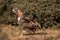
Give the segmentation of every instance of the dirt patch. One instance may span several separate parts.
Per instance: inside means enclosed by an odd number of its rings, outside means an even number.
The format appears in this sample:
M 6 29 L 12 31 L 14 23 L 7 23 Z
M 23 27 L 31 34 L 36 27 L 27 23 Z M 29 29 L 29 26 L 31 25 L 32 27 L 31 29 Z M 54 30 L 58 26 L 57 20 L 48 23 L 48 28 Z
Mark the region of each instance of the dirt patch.
M 60 40 L 60 31 L 59 33 L 60 30 L 55 30 L 49 29 L 41 30 L 37 30 L 35 34 L 30 33 L 25 30 L 23 30 L 23 34 L 24 34 L 21 38 L 20 32 L 21 34 L 20 29 L 21 28 L 9 25 L 2 25 L 4 26 L 0 26 L 1 27 L 0 38 L 3 36 L 4 35 L 6 34 L 8 39 L 6 40 L 10 39 L 8 40 Z M 3 32 L 3 35 L 2 34 Z M 2 40 L 3 40 L 3 39 L 2 38 Z M 2 35 L 2 36 L 1 36 L 1 35 Z

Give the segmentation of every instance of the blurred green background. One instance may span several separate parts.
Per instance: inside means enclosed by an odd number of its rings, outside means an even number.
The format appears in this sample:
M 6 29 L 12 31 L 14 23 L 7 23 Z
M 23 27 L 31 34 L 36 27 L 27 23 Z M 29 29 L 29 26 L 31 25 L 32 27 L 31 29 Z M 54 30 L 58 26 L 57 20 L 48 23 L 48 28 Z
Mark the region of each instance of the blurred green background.
M 12 13 L 12 9 L 16 7 L 17 7 L 21 8 L 19 9 L 22 10 L 22 13 L 23 11 L 25 15 L 33 19 L 34 20 L 35 20 L 40 23 L 42 29 L 43 28 L 60 28 L 60 0 L 0 0 L 0 24 L 7 24 L 16 25 L 16 14 Z

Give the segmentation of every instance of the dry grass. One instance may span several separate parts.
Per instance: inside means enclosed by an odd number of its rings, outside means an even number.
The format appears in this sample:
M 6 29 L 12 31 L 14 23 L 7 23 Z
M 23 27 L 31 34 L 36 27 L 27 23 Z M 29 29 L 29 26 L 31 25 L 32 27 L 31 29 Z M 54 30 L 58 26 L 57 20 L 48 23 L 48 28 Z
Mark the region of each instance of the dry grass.
M 60 40 L 60 31 L 59 33 L 60 30 L 55 30 L 49 29 L 41 30 L 37 30 L 35 34 L 28 34 L 30 33 L 24 30 L 23 31 L 24 34 L 22 38 L 20 35 L 21 31 L 20 33 L 20 28 L 18 27 L 13 26 L 9 25 L 0 25 L 0 40 Z

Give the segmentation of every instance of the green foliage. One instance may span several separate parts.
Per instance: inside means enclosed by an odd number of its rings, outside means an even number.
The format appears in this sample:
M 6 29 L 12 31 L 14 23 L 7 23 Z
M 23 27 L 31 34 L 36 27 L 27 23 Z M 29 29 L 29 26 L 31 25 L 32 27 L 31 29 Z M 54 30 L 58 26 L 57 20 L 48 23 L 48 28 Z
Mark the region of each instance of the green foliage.
M 16 7 L 18 7 L 23 11 L 26 16 L 30 17 L 34 20 L 38 21 L 40 24 L 42 28 L 54 27 L 52 26 L 55 25 L 60 24 L 60 1 L 58 0 L 1 0 L 0 3 L 1 7 L 0 5 L 0 21 L 1 19 L 0 23 L 7 23 L 12 24 L 16 24 L 15 19 L 16 21 L 16 15 L 12 13 L 12 9 Z M 56 27 L 57 27 L 57 26 L 56 25 Z

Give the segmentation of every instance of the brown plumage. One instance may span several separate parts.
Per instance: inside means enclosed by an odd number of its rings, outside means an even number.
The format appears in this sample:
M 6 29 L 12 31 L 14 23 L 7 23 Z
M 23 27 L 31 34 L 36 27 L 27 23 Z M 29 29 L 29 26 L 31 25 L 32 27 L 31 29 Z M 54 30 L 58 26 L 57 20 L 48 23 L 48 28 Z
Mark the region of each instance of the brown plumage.
M 16 9 L 13 9 L 13 12 L 17 14 L 18 17 L 17 18 L 18 24 L 24 26 L 23 28 L 27 28 L 33 32 L 34 34 L 36 30 L 38 28 L 40 28 L 40 24 L 36 21 L 35 21 L 30 18 L 25 16 L 23 12 L 21 12 L 18 8 L 14 8 Z M 22 30 L 23 30 L 23 29 L 22 28 Z

